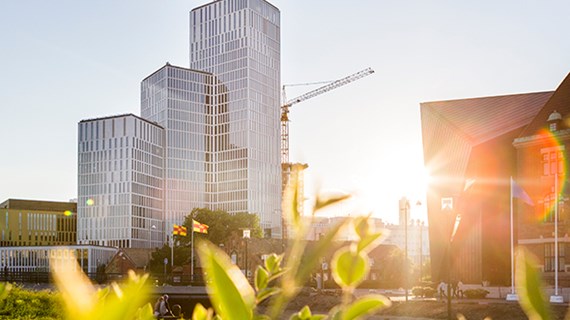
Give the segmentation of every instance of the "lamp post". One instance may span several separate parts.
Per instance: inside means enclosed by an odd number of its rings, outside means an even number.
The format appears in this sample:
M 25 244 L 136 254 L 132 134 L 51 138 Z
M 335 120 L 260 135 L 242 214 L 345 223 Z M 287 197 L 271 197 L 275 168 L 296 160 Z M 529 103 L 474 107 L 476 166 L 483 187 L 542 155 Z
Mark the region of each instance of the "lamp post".
M 423 233 L 424 221 L 422 221 L 418 224 L 419 230 L 419 277 L 419 281 L 421 282 L 423 278 Z
M 153 236 L 152 238 L 153 231 L 157 229 L 156 225 L 151 225 L 149 229 L 149 248 L 150 248 L 154 247 L 152 245 Z
M 402 222 L 400 222 L 404 224 L 404 244 L 405 242 L 404 249 L 405 253 L 404 266 L 404 281 L 405 301 L 408 302 L 408 286 L 409 282 L 408 259 L 408 227 L 410 219 L 409 220 L 410 214 L 410 201 L 404 197 L 401 201 L 401 207 L 403 203 L 404 218 Z M 421 201 L 417 201 L 415 206 L 419 206 L 422 204 Z M 420 254 L 421 256 L 421 251 Z
M 461 220 L 461 214 L 457 214 L 454 222 L 452 219 L 446 218 L 449 222 L 449 230 L 451 231 L 450 236 L 448 240 L 447 252 L 448 264 L 449 269 L 447 277 L 447 302 L 448 316 L 448 320 L 452 320 L 451 299 L 451 275 L 453 262 L 452 257 L 452 244 L 455 236 L 458 229 L 459 224 Z M 441 198 L 441 210 L 444 212 L 454 213 L 453 204 L 453 197 Z

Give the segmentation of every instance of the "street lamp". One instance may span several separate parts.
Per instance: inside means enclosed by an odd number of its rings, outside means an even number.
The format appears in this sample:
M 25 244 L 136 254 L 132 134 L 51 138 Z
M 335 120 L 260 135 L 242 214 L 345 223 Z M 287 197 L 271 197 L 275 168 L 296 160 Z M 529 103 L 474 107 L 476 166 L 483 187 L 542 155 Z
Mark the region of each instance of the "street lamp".
M 149 248 L 152 248 L 152 244 L 153 236 L 152 238 L 153 231 L 157 229 L 156 225 L 151 225 L 149 231 Z
M 451 301 L 451 273 L 453 269 L 452 266 L 453 263 L 452 258 L 452 245 L 453 241 L 458 229 L 461 219 L 461 215 L 457 214 L 455 217 L 455 221 L 448 219 L 450 222 L 449 226 L 454 225 L 450 229 L 451 233 L 448 242 L 447 254 L 448 260 L 448 265 L 449 269 L 447 283 L 447 302 L 448 316 L 448 320 L 452 320 Z M 449 197 L 450 198 L 441 198 L 441 207 L 442 211 L 454 213 L 453 204 L 453 198 Z
M 409 279 L 408 274 L 409 276 L 408 267 L 408 231 L 410 206 L 410 201 L 404 197 L 401 201 L 401 205 L 403 204 L 404 218 L 402 222 L 400 222 L 404 224 L 405 249 L 404 270 L 404 281 L 405 301 L 408 302 L 408 285 Z M 416 205 L 419 206 L 421 205 L 421 201 L 417 201 Z

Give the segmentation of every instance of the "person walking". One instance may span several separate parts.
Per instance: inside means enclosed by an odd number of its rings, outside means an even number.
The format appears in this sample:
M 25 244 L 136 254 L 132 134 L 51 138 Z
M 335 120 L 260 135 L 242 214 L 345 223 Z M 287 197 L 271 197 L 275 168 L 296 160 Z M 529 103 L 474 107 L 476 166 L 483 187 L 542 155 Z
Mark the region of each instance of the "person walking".
M 165 293 L 162 297 L 163 299 L 160 304 L 159 310 L 160 316 L 160 317 L 173 316 L 169 303 L 169 296 L 166 294 Z

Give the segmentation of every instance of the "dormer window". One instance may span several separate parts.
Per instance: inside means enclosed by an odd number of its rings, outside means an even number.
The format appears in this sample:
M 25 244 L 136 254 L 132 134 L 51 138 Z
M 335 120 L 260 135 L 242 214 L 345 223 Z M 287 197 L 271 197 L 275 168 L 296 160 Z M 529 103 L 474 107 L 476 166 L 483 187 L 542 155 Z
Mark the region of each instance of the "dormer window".
M 549 129 L 552 133 L 553 132 L 557 130 L 557 123 L 555 122 L 551 123 L 549 125 Z
M 549 115 L 549 116 L 547 121 L 549 126 L 549 131 L 553 132 L 558 130 L 560 129 L 559 125 L 562 119 L 562 115 L 555 110 Z

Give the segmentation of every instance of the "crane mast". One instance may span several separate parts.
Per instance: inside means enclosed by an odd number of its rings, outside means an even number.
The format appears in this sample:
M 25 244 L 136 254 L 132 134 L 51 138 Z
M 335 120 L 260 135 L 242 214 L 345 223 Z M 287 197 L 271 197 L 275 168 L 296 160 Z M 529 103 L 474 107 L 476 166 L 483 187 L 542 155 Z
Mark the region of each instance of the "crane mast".
M 293 105 L 317 96 L 350 83 L 374 73 L 374 71 L 370 68 L 368 68 L 348 76 L 337 80 L 297 97 L 286 101 L 285 95 L 285 91 L 283 88 L 283 99 L 284 103 L 281 107 L 281 162 L 283 167 L 289 163 L 289 108 Z M 287 181 L 283 181 L 284 185 Z

